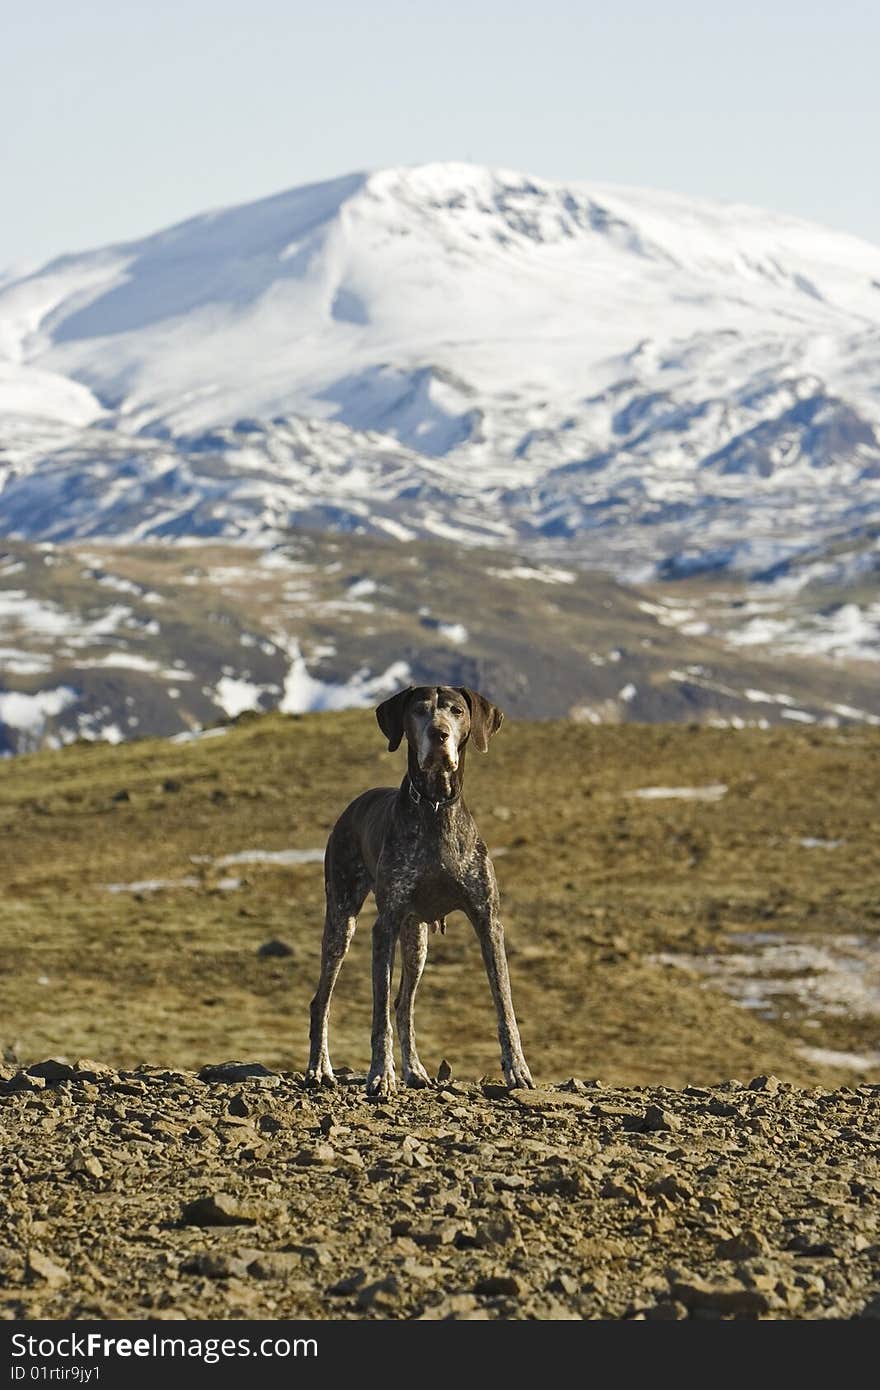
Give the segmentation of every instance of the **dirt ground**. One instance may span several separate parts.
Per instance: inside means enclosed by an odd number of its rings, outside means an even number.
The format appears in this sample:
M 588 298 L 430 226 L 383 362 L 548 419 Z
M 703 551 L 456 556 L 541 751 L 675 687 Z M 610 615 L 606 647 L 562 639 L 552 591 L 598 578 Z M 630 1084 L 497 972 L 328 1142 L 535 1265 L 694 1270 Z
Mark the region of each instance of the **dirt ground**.
M 431 1091 L 405 1092 L 380 1106 L 365 1099 L 361 1075 L 332 1092 L 306 1093 L 299 1077 L 274 1075 L 259 1066 L 217 1066 L 194 1073 L 154 1069 L 118 1072 L 83 1062 L 6 1071 L 0 1103 L 0 1314 L 11 1319 L 373 1318 L 428 1319 L 844 1319 L 880 1316 L 880 1162 L 878 1156 L 879 1087 L 798 1090 L 767 1076 L 713 1087 L 615 1089 L 573 1079 L 559 1087 L 520 1092 L 447 1080 Z

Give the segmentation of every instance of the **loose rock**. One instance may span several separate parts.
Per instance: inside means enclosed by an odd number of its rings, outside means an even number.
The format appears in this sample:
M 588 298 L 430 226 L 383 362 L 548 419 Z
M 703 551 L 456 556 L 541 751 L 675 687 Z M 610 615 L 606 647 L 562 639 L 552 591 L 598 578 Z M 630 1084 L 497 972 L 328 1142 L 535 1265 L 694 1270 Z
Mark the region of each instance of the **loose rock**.
M 216 1192 L 188 1203 L 183 1207 L 181 1218 L 185 1224 L 203 1226 L 219 1226 L 254 1225 L 260 1218 L 260 1210 L 252 1203 L 223 1192 Z
M 232 1083 L 244 1081 L 259 1081 L 267 1079 L 275 1080 L 276 1075 L 260 1063 L 248 1063 L 237 1061 L 228 1061 L 223 1063 L 205 1066 L 198 1073 L 198 1079 L 205 1082 L 224 1083 Z
M 283 958 L 292 956 L 294 953 L 294 948 L 281 939 L 272 939 L 260 945 L 257 951 L 258 956 L 264 958 Z
M 474 1293 L 478 1295 L 502 1295 L 517 1296 L 522 1289 L 519 1280 L 513 1275 L 501 1273 L 495 1273 L 480 1277 L 474 1286 Z
M 69 1276 L 68 1269 L 38 1250 L 30 1249 L 27 1254 L 25 1269 L 25 1276 L 28 1282 L 42 1284 L 54 1289 L 60 1287 L 68 1282 Z
M 747 1287 L 741 1280 L 719 1276 L 705 1279 L 695 1274 L 681 1272 L 670 1277 L 670 1290 L 673 1300 L 677 1301 L 690 1310 L 706 1309 L 725 1314 L 754 1316 L 769 1311 L 773 1304 L 773 1299 L 765 1290 Z
M 716 1253 L 719 1258 L 724 1259 L 736 1260 L 747 1259 L 767 1252 L 769 1248 L 768 1242 L 760 1232 L 747 1228 L 726 1239 L 721 1240 L 716 1247 Z

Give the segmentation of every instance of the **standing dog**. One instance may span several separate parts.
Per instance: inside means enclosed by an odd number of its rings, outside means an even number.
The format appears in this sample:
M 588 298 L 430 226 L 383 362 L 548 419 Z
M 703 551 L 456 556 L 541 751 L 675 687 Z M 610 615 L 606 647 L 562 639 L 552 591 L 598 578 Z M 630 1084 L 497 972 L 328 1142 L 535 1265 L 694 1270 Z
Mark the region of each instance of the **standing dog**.
M 326 909 L 320 979 L 311 1007 L 310 1048 L 307 1084 L 335 1084 L 328 1048 L 328 1017 L 332 992 L 368 891 L 374 890 L 378 911 L 372 934 L 373 1017 L 367 1095 L 386 1096 L 395 1089 L 390 997 L 393 958 L 400 937 L 403 973 L 395 1006 L 405 1085 L 424 1088 L 430 1081 L 416 1051 L 413 1016 L 414 997 L 425 965 L 429 924 L 444 929 L 444 915 L 458 908 L 466 913 L 478 936 L 497 1013 L 503 1075 L 510 1087 L 532 1087 L 513 1009 L 495 874 L 488 852 L 462 797 L 465 751 L 470 742 L 483 753 L 504 719 L 502 713 L 474 690 L 444 687 L 410 687 L 380 704 L 375 714 L 392 753 L 407 738 L 408 771 L 399 789 L 379 788 L 364 792 L 347 806 L 331 832 L 325 856 Z

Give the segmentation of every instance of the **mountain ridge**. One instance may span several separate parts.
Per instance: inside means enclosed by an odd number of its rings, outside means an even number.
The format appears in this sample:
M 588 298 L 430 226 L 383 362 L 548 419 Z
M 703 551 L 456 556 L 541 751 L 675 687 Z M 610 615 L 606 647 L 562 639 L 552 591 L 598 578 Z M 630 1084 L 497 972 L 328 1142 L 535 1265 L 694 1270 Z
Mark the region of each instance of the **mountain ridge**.
M 690 531 L 712 552 L 729 545 L 734 565 L 762 564 L 880 511 L 880 249 L 851 236 L 741 205 L 603 185 L 563 184 L 479 166 L 440 164 L 349 175 L 198 216 L 138 240 L 64 257 L 0 287 L 0 529 L 18 537 L 276 536 L 292 524 L 429 535 L 437 525 L 469 542 L 573 544 L 603 564 L 625 569 L 635 548 L 659 565 L 682 551 Z M 168 501 L 158 522 L 141 514 L 144 490 L 161 495 Z M 69 516 L 56 490 L 47 505 L 41 472 L 74 499 Z M 822 499 L 807 496 L 818 470 L 824 475 Z M 188 501 L 179 499 L 181 472 L 188 480 Z

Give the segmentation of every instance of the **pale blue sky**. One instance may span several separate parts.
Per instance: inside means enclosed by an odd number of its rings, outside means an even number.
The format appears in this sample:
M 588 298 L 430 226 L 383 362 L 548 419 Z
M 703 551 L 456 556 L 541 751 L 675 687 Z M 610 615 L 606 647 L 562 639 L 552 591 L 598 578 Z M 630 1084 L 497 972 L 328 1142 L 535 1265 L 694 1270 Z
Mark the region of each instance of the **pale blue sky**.
M 363 168 L 455 158 L 502 165 L 549 177 L 637 184 L 745 201 L 819 220 L 880 242 L 880 195 L 878 191 L 880 6 L 875 0 L 736 0 L 530 0 L 324 0 L 65 0 L 0 0 L 0 266 L 136 236 L 213 206 L 249 200 L 297 184 Z

